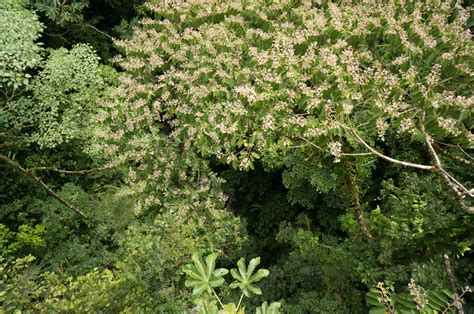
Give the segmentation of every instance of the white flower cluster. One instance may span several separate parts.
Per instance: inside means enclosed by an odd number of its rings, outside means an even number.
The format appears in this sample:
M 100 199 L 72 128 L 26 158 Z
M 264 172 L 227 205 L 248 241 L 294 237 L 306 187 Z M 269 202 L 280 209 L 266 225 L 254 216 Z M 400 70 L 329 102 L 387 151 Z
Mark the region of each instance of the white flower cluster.
M 328 144 L 329 150 L 332 156 L 334 156 L 335 159 L 334 160 L 335 163 L 340 162 L 340 159 L 342 155 L 342 143 L 341 143 L 338 141 L 333 141 Z
M 455 136 L 457 136 L 461 134 L 461 131 L 457 128 L 456 124 L 458 123 L 457 121 L 451 118 L 448 118 L 438 117 L 437 121 L 440 127 L 447 131 L 449 133 Z
M 417 285 L 413 279 L 411 279 L 409 284 L 408 285 L 411 294 L 416 304 L 417 309 L 419 310 L 425 307 L 428 303 L 428 294 L 421 286 Z

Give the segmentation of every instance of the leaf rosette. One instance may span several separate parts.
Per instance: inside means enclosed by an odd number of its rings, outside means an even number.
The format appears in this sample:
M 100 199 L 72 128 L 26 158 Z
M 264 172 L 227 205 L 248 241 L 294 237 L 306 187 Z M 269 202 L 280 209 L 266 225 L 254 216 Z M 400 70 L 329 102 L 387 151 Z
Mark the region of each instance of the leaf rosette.
M 224 268 L 215 269 L 215 263 L 218 255 L 215 253 L 209 255 L 203 260 L 198 252 L 192 255 L 193 264 L 188 264 L 183 267 L 183 272 L 187 274 L 190 277 L 185 282 L 186 287 L 193 287 L 193 295 L 198 295 L 205 291 L 207 291 L 210 295 L 212 292 L 212 288 L 220 286 L 225 281 L 223 277 L 228 273 L 228 270 Z
M 241 258 L 237 263 L 238 269 L 231 269 L 230 273 L 235 280 L 235 281 L 231 283 L 230 287 L 234 289 L 240 288 L 242 292 L 246 297 L 250 297 L 252 293 L 253 294 L 259 295 L 263 294 L 260 288 L 254 284 L 269 275 L 269 271 L 266 269 L 259 269 L 256 273 L 255 271 L 256 267 L 260 264 L 260 257 L 252 259 L 247 267 L 245 263 L 245 259 Z

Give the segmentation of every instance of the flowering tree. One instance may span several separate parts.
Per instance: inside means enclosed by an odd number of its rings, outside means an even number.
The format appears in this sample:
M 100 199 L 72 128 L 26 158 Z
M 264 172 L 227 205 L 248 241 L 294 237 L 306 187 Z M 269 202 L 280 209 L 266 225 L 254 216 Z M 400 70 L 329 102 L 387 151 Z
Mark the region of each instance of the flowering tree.
M 460 180 L 469 181 L 473 162 L 469 152 L 473 145 L 472 122 L 473 45 L 467 24 L 470 12 L 458 2 L 432 1 L 342 1 L 338 4 L 328 1 L 150 1 L 146 3 L 151 17 L 140 20 L 142 27 L 135 30 L 132 39 L 115 41 L 123 55 L 115 57 L 115 62 L 125 70 L 119 87 L 105 104 L 96 119 L 105 126 L 96 149 L 124 161 L 132 161 L 128 178 L 131 190 L 142 198 L 136 207 L 137 213 L 148 207 L 180 208 L 184 210 L 196 207 L 214 208 L 224 203 L 226 196 L 220 193 L 220 179 L 208 169 L 208 159 L 215 158 L 240 170 L 252 169 L 256 160 L 290 169 L 297 177 L 308 176 L 303 193 L 338 191 L 349 201 L 349 213 L 355 218 L 358 230 L 366 239 L 373 240 L 376 236 L 391 239 L 382 243 L 380 250 L 391 253 L 391 244 L 410 251 L 410 245 L 394 243 L 395 239 L 423 239 L 420 245 L 434 248 L 431 254 L 450 260 L 439 241 L 456 241 L 451 247 L 464 253 L 470 242 L 456 239 L 459 231 L 452 231 L 448 237 L 431 237 L 425 228 L 441 230 L 460 222 L 469 223 L 466 214 L 473 214 L 472 189 Z M 416 211 L 407 214 L 404 206 L 394 205 L 397 213 L 384 216 L 378 207 L 371 211 L 369 223 L 367 212 L 368 206 L 361 200 L 373 166 L 379 160 L 416 173 L 432 173 L 426 184 L 435 186 L 439 214 L 415 200 L 407 207 Z M 420 222 L 424 227 L 405 232 L 398 229 L 408 218 Z M 457 295 L 450 266 L 445 265 L 453 295 Z M 379 253 L 381 262 L 385 260 L 384 253 Z M 438 205 L 447 199 L 449 204 Z M 448 199 L 456 200 L 456 207 Z
M 472 124 L 472 77 L 473 45 L 466 24 L 470 12 L 459 4 L 442 1 L 419 2 L 373 1 L 332 3 L 328 1 L 150 1 L 146 5 L 153 17 L 141 20 L 142 28 L 136 29 L 132 39 L 116 41 L 125 54 L 114 60 L 127 71 L 122 77 L 120 87 L 98 120 L 109 122 L 108 148 L 101 147 L 110 152 L 125 151 L 140 163 L 139 169 L 151 181 L 169 166 L 154 168 L 149 158 L 167 159 L 166 154 L 185 154 L 169 158 L 182 160 L 179 178 L 186 179 L 186 169 L 202 171 L 196 162 L 200 157 L 212 156 L 239 169 L 252 168 L 256 159 L 266 159 L 283 155 L 290 150 L 297 150 L 308 157 L 317 158 L 330 167 L 342 167 L 349 175 L 355 161 L 377 158 L 402 166 L 439 174 L 465 211 L 474 214 L 471 204 L 472 190 L 460 183 L 444 164 L 445 158 L 454 160 L 464 167 L 472 169 L 472 159 L 466 152 L 473 145 Z M 391 149 L 391 155 L 383 152 L 399 140 L 412 150 L 407 153 Z M 180 153 L 172 153 L 168 146 L 173 146 Z M 135 168 L 131 177 L 137 178 Z M 357 190 L 357 180 L 352 186 Z
M 259 255 L 272 272 L 261 284 L 266 298 L 282 301 L 283 311 L 292 313 L 319 312 L 330 313 L 363 312 L 371 305 L 378 311 L 416 310 L 469 312 L 469 300 L 460 302 L 469 289 L 459 290 L 461 278 L 473 276 L 469 253 L 474 243 L 472 192 L 472 90 L 473 76 L 472 11 L 459 1 L 425 0 L 344 1 L 314 0 L 147 0 L 140 26 L 128 39 L 114 41 L 122 54 L 113 60 L 122 69 L 116 82 L 116 71 L 101 64 L 89 45 L 80 44 L 68 49 L 46 49 L 38 42 L 43 28 L 35 13 L 20 6 L 24 1 L 8 0 L 0 8 L 0 58 L 0 161 L 2 200 L 0 246 L 5 246 L 8 260 L 0 260 L 6 291 L 0 298 L 9 309 L 116 311 L 141 308 L 148 312 L 177 312 L 191 304 L 192 296 L 186 285 L 202 290 L 199 282 L 185 281 L 180 267 L 192 251 L 208 255 L 212 269 L 214 251 L 225 256 L 222 267 L 241 255 Z M 80 14 L 87 0 L 71 7 L 51 1 L 26 1 L 38 11 L 49 35 L 68 30 L 65 41 L 79 39 L 73 29 L 87 27 L 103 38 L 111 36 L 94 29 L 100 20 L 93 7 L 118 6 L 122 0 L 105 0 L 88 8 L 89 26 Z M 243 271 L 229 288 L 252 289 L 252 271 Z M 188 271 L 205 264 L 196 262 L 183 270 L 205 283 L 210 272 Z M 67 180 L 62 175 L 89 173 L 118 166 L 117 171 Z M 27 176 L 55 200 L 49 201 L 29 189 Z M 42 272 L 25 270 L 35 259 L 25 254 L 39 247 L 45 252 L 34 252 Z M 217 310 L 217 304 L 205 297 L 197 301 L 203 309 Z M 209 294 L 232 298 L 226 285 Z M 58 213 L 58 201 L 75 212 Z M 232 311 L 241 310 L 241 305 L 221 306 Z M 259 312 L 271 312 L 272 305 L 264 304 Z M 249 309 L 259 304 L 246 298 Z

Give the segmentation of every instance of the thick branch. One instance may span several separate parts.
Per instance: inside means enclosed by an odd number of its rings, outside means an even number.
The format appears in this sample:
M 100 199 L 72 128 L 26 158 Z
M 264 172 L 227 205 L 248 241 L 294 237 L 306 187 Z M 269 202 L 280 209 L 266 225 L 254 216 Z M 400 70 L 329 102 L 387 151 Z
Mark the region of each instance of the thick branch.
M 463 306 L 458 295 L 451 266 L 449 258 L 450 257 L 446 254 L 443 255 L 444 262 L 444 266 L 449 287 L 453 295 L 454 301 L 454 305 L 456 306 L 458 314 L 464 314 Z
M 72 210 L 78 214 L 83 218 L 87 218 L 85 214 L 79 209 L 64 199 L 56 193 L 38 177 L 24 169 L 21 165 L 16 162 L 8 157 L 4 155 L 0 154 L 0 159 L 34 181 L 49 195 L 57 200 L 62 204 L 68 208 Z
M 404 166 L 420 169 L 432 171 L 436 170 L 435 166 L 429 165 L 418 164 L 404 161 L 395 159 L 387 156 L 379 152 L 370 146 L 354 131 L 352 131 L 357 140 L 364 146 L 373 154 L 377 156 L 390 162 Z
M 352 172 L 352 168 L 350 165 L 348 168 L 347 183 L 354 207 L 354 212 L 357 223 L 361 232 L 367 239 L 372 240 L 373 238 L 368 229 L 365 217 L 363 215 L 363 209 L 360 203 L 359 195 L 360 193 L 360 189 L 356 182 L 355 177 Z
M 428 146 L 430 154 L 435 162 L 435 165 L 427 165 L 419 164 L 398 160 L 387 156 L 379 152 L 366 143 L 357 133 L 355 130 L 351 129 L 352 132 L 356 139 L 373 154 L 383 159 L 393 163 L 409 167 L 431 171 L 439 173 L 443 180 L 454 193 L 455 196 L 462 209 L 471 214 L 474 214 L 474 207 L 470 206 L 466 203 L 464 199 L 465 195 L 472 196 L 472 191 L 468 190 L 447 172 L 443 168 L 440 160 L 432 144 L 432 140 L 427 134 L 426 138 L 426 142 Z

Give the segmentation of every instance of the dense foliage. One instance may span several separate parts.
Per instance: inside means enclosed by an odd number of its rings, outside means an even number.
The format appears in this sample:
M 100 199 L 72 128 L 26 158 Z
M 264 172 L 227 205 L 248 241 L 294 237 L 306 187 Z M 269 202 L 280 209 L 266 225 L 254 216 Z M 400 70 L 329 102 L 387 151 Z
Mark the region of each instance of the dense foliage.
M 8 0 L 0 3 L 0 306 L 2 311 L 51 312 L 268 313 L 468 313 L 474 310 L 474 299 L 470 293 L 474 272 L 472 249 L 474 242 L 473 170 L 474 46 L 472 38 L 473 8 L 459 1 L 194 0 L 102 1 Z

